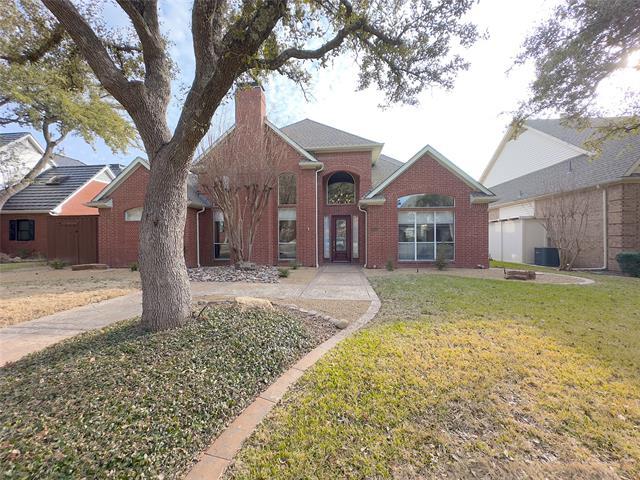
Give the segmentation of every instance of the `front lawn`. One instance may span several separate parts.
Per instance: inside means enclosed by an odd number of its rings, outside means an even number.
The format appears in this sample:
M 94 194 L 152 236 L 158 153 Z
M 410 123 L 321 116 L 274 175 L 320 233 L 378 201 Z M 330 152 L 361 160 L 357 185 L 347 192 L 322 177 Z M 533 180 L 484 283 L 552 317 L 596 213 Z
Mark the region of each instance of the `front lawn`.
M 73 271 L 69 268 L 59 270 L 55 270 L 45 265 L 38 265 L 33 262 L 4 264 L 0 266 L 29 265 L 29 268 L 10 269 L 6 271 L 0 270 L 0 327 L 8 326 L 72 308 L 101 301 L 135 292 L 139 287 L 139 273 L 124 269 L 94 270 Z
M 640 279 L 599 277 L 593 286 L 549 285 L 429 275 L 372 278 L 373 285 L 384 303 L 374 325 L 342 343 L 302 378 L 297 387 L 249 440 L 228 476 L 237 479 L 356 478 L 572 478 L 640 478 Z
M 0 369 L 0 470 L 2 478 L 178 478 L 190 467 L 195 458 L 245 406 L 300 356 L 334 333 L 333 327 L 284 310 L 250 310 L 242 312 L 235 306 L 224 305 L 205 311 L 201 318 L 173 331 L 151 334 L 140 332 L 135 320 L 121 323 L 102 331 L 88 333 L 61 343 Z

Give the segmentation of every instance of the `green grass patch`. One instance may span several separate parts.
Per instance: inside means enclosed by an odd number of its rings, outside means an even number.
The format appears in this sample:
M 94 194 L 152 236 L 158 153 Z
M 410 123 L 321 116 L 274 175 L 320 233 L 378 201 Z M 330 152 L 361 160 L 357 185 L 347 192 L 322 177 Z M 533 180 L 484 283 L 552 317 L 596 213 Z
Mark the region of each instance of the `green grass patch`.
M 4 263 L 0 264 L 0 272 L 6 272 L 21 269 L 29 268 L 38 267 L 46 265 L 46 261 L 36 261 L 34 262 L 26 262 Z
M 251 438 L 228 476 L 238 479 L 367 478 L 640 478 L 640 280 L 620 278 L 598 278 L 598 283 L 589 286 L 533 284 L 429 275 L 372 278 L 383 305 L 374 325 L 346 341 L 318 363 Z
M 324 339 L 325 334 L 310 331 L 301 319 L 285 311 L 248 310 L 243 312 L 232 306 L 217 306 L 205 312 L 201 318 L 173 331 L 151 334 L 142 332 L 135 321 L 123 322 L 105 330 L 85 334 L 61 343 L 0 369 L 0 470 L 5 478 L 174 478 L 187 470 L 196 455 L 261 391 L 300 356 Z

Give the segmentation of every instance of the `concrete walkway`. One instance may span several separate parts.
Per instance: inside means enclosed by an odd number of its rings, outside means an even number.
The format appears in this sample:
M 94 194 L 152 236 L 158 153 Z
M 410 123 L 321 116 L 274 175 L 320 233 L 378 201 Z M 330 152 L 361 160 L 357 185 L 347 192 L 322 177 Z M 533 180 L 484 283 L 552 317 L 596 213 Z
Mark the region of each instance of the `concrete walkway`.
M 55 343 L 83 332 L 104 327 L 113 323 L 141 315 L 141 292 L 71 309 L 12 326 L 0 329 L 0 366 Z M 373 300 L 367 279 L 359 267 L 348 265 L 332 265 L 319 268 L 317 273 L 307 284 L 274 284 L 219 282 L 191 282 L 193 298 L 212 295 L 229 296 L 252 296 L 261 298 L 284 299 L 304 298 L 308 299 L 353 300 Z

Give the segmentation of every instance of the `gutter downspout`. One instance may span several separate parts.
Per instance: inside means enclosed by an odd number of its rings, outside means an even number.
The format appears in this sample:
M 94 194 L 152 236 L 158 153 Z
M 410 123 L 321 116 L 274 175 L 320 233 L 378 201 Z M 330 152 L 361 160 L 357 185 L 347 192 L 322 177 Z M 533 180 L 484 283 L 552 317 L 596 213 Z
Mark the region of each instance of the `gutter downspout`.
M 202 209 L 196 212 L 196 245 L 197 267 L 201 267 L 200 260 L 200 242 L 199 235 L 200 231 L 199 224 L 199 217 L 201 213 L 205 211 L 206 207 L 203 206 Z
M 318 230 L 319 217 L 318 212 L 318 173 L 324 170 L 324 162 L 321 167 L 315 170 L 315 267 L 318 268 L 319 266 L 319 250 L 318 243 L 319 239 Z
M 365 217 L 365 226 L 364 224 L 365 230 L 365 261 L 363 267 L 363 268 L 367 268 L 368 260 L 368 214 L 367 210 L 363 209 L 362 208 L 360 204 L 358 202 L 358 210 L 364 213 Z

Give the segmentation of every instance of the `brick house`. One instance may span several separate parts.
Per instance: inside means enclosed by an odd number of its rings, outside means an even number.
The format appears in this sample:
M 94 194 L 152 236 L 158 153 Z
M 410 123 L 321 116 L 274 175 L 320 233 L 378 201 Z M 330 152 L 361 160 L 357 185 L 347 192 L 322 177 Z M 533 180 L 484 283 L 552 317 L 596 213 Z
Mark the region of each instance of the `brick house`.
M 97 261 L 97 236 L 98 210 L 85 204 L 106 187 L 115 177 L 112 167 L 105 165 L 86 165 L 77 160 L 57 155 L 54 160 L 58 166 L 51 166 L 42 173 L 28 186 L 8 199 L 3 207 L 0 217 L 0 251 L 12 256 L 39 255 L 49 259 L 55 258 L 74 263 L 93 263 Z
M 605 141 L 599 154 L 589 151 L 584 142 L 594 133 L 590 127 L 581 131 L 566 127 L 557 119 L 527 121 L 522 132 L 515 139 L 511 128 L 506 133 L 480 179 L 497 195 L 498 201 L 489 206 L 489 244 L 491 257 L 498 260 L 534 264 L 534 247 L 553 246 L 541 221 L 552 202 L 571 196 L 574 201 L 588 205 L 586 229 L 582 239 L 585 249 L 577 258 L 575 267 L 620 270 L 615 258 L 622 251 L 640 251 L 640 134 Z M 593 128 L 607 119 L 592 119 Z
M 334 262 L 356 263 L 371 268 L 384 268 L 388 261 L 399 267 L 431 266 L 438 255 L 444 257 L 454 266 L 467 267 L 488 266 L 487 205 L 495 198 L 490 191 L 464 173 L 434 149 L 426 146 L 405 164 L 381 154 L 382 144 L 306 119 L 279 129 L 267 119 L 264 91 L 260 86 L 250 85 L 239 89 L 236 95 L 236 124 L 220 138 L 261 129 L 282 143 L 286 158 L 279 173 L 277 191 L 271 195 L 258 229 L 252 260 L 258 263 L 275 265 L 296 262 L 307 267 Z M 136 260 L 139 225 L 149 166 L 143 159 L 137 159 L 88 205 L 99 209 L 99 261 L 114 266 L 124 266 Z M 197 178 L 192 176 L 189 183 L 187 224 L 185 230 L 185 258 L 188 266 L 230 263 L 222 214 L 198 190 Z

